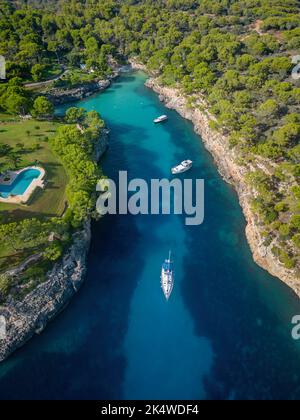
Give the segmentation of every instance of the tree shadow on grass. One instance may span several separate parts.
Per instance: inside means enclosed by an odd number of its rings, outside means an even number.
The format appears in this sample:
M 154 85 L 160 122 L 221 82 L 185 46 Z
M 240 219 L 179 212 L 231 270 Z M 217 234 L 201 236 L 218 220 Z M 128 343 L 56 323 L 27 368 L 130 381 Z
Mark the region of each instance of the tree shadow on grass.
M 41 248 L 36 246 L 34 247 L 29 247 L 17 250 L 12 254 L 6 255 L 0 257 L 0 272 L 4 272 L 4 271 L 12 269 L 16 267 L 23 262 L 27 258 L 34 254 L 38 251 L 40 252 Z
M 7 223 L 24 220 L 25 219 L 29 219 L 36 218 L 40 220 L 46 220 L 53 217 L 57 216 L 57 214 L 51 213 L 44 213 L 36 211 L 32 211 L 28 210 L 25 207 L 24 209 L 20 208 L 20 209 L 9 210 L 2 212 L 5 222 Z
M 58 168 L 62 167 L 63 166 L 59 163 L 52 162 L 48 162 L 44 164 L 45 168 L 47 172 L 48 177 L 53 176 L 54 176 L 54 171 Z
M 46 188 L 51 189 L 56 189 L 65 188 L 65 185 L 67 181 L 66 178 L 61 181 L 63 182 L 59 182 L 59 179 L 55 180 L 54 178 L 59 174 L 59 169 L 63 166 L 58 163 L 48 163 L 43 165 L 46 171 L 46 179 L 45 177 L 46 184 Z

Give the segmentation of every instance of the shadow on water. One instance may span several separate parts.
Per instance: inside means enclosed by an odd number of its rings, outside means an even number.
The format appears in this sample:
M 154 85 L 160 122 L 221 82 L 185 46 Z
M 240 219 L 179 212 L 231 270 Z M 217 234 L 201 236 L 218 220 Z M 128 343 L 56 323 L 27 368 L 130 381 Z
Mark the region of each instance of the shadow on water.
M 109 399 L 120 398 L 123 372 L 127 363 L 120 349 L 126 332 L 130 299 L 137 283 L 139 272 L 134 268 L 137 266 L 142 269 L 144 262 L 133 250 L 139 246 L 139 234 L 134 217 L 126 217 L 126 224 L 121 216 L 106 216 L 105 219 L 93 223 L 91 248 L 89 254 L 87 279 L 78 294 L 74 297 L 70 306 L 53 321 L 39 337 L 34 337 L 28 344 L 18 351 L 6 362 L 0 365 L 0 399 L 58 399 L 62 398 L 71 399 Z M 125 148 L 118 142 L 118 158 L 126 167 Z M 103 161 L 110 159 L 110 154 L 106 154 Z M 125 129 L 120 127 L 114 127 L 119 130 Z M 130 276 L 123 276 L 130 271 Z M 126 126 L 127 131 L 131 128 Z
M 195 136 L 192 124 L 185 120 L 186 130 L 183 136 L 178 136 L 178 132 L 182 133 L 182 120 L 178 120 L 175 111 L 167 110 L 169 121 L 164 127 L 177 146 L 176 158 L 180 161 L 186 158 L 192 158 L 194 162 L 192 177 L 205 178 L 205 224 L 195 228 L 184 227 L 187 231 L 187 248 L 192 251 L 185 258 L 182 292 L 186 304 L 195 322 L 196 334 L 210 338 L 215 354 L 213 371 L 205 378 L 205 388 L 208 399 L 300 399 L 300 362 L 299 343 L 291 338 L 291 320 L 294 315 L 300 313 L 300 302 L 294 292 L 278 279 L 271 276 L 254 263 L 245 234 L 245 221 L 234 190 L 231 186 L 222 181 L 213 163 L 212 157 L 205 149 L 199 138 L 199 142 L 191 142 L 190 138 Z M 158 102 L 157 96 L 150 92 L 154 101 Z M 187 151 L 192 155 L 186 156 Z
M 123 216 L 106 216 L 105 219 L 93 223 L 91 248 L 89 253 L 87 278 L 78 295 L 73 298 L 71 305 L 50 324 L 41 336 L 34 338 L 0 367 L 0 394 L 2 399 L 44 399 L 77 398 L 112 399 L 122 396 L 123 377 L 126 366 L 126 360 L 121 349 L 127 331 L 128 313 L 132 295 L 145 263 L 139 250 L 141 245 L 135 217 L 126 216 L 126 222 Z M 130 137 L 148 139 L 142 129 L 128 124 L 114 122 L 111 127 L 113 132 L 114 142 L 110 147 L 115 150 L 105 155 L 102 163 L 106 174 L 112 178 L 118 176 L 118 171 L 128 169 L 128 155 L 134 157 L 130 164 L 130 178 L 140 174 L 140 156 L 143 156 L 143 172 L 148 174 L 155 173 L 158 178 L 163 177 L 163 173 L 155 165 L 157 152 L 146 151 L 136 143 L 125 146 L 118 140 L 118 136 L 125 133 Z M 27 386 L 15 386 L 16 383 L 21 385 L 28 382 Z
M 299 359 L 299 346 L 290 337 L 290 322 L 292 314 L 300 313 L 299 302 L 288 288 L 255 265 L 245 238 L 245 222 L 233 189 L 222 181 L 212 163 L 212 159 L 196 136 L 190 123 L 179 118 L 174 111 L 166 110 L 155 94 L 147 89 L 131 75 L 125 75 L 114 83 L 110 89 L 77 105 L 100 110 L 112 131 L 110 149 L 103 159 L 103 170 L 111 179 L 116 179 L 120 170 L 129 170 L 129 178 L 163 178 L 168 176 L 170 166 L 190 157 L 194 160 L 193 170 L 189 173 L 192 177 L 205 179 L 205 224 L 195 227 L 186 227 L 181 216 L 165 219 L 161 217 L 108 216 L 93 224 L 91 249 L 89 254 L 87 279 L 81 290 L 66 310 L 50 324 L 42 335 L 35 338 L 6 362 L 0 365 L 0 398 L 101 399 L 168 397 L 221 399 L 246 398 L 300 398 Z M 159 270 L 162 258 L 169 248 L 173 248 L 176 259 L 176 282 L 171 300 L 167 306 L 159 288 Z M 159 113 L 167 113 L 170 117 L 168 124 L 158 127 L 148 124 Z M 135 96 L 130 107 L 125 98 L 133 92 Z
M 190 280 L 182 284 L 182 292 L 185 301 L 195 321 L 196 333 L 210 337 L 215 353 L 214 366 L 210 374 L 206 379 L 206 392 L 209 399 L 237 398 L 242 399 L 258 399 L 299 398 L 299 368 L 300 364 L 299 347 L 291 337 L 291 320 L 293 315 L 300 312 L 299 301 L 287 287 L 269 276 L 268 283 L 263 282 L 267 273 L 255 266 L 248 268 L 246 259 L 250 260 L 251 256 L 243 241 L 239 240 L 233 245 L 228 243 L 232 256 L 224 252 L 218 245 L 218 232 L 210 229 L 210 239 L 201 245 L 199 238 L 190 233 L 188 248 L 194 250 L 192 259 L 187 257 L 185 268 L 185 278 Z M 269 296 L 270 303 L 274 307 L 269 307 L 266 297 L 267 293 L 285 297 L 291 306 L 284 311 L 277 305 L 275 296 Z M 234 258 L 236 247 L 239 247 L 239 262 Z M 193 277 L 188 273 L 199 273 Z

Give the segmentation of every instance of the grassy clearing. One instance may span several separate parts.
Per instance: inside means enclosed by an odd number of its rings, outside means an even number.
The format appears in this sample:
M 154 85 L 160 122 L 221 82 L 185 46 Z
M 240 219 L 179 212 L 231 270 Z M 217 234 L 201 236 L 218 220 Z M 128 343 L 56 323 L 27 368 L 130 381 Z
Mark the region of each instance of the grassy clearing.
M 43 73 L 43 78 L 41 79 L 46 80 L 51 79 L 56 77 L 60 75 L 62 71 L 62 67 L 58 64 L 54 64 L 51 66 L 47 66 L 44 72 Z
M 0 203 L 0 212 L 4 217 L 4 221 L 15 221 L 30 217 L 44 218 L 62 215 L 66 205 L 65 190 L 68 179 L 65 171 L 62 165 L 52 152 L 48 143 L 48 139 L 55 134 L 57 128 L 59 123 L 55 122 L 29 120 L 25 121 L 15 120 L 13 123 L 8 116 L 0 115 L 0 143 L 8 144 L 13 147 L 17 148 L 20 143 L 24 144 L 24 148 L 20 155 L 22 160 L 18 166 L 21 168 L 31 165 L 38 164 L 45 168 L 47 184 L 45 190 L 36 190 L 27 206 L 22 205 L 6 204 Z
M 0 208 L 1 222 L 18 221 L 27 218 L 35 218 L 44 219 L 55 216 L 61 216 L 66 206 L 65 190 L 68 179 L 65 171 L 62 165 L 57 158 L 52 152 L 49 145 L 49 139 L 54 135 L 59 124 L 58 122 L 54 122 L 30 120 L 24 121 L 17 118 L 4 114 L 0 114 L 0 143 L 7 144 L 20 151 L 20 143 L 24 145 L 20 152 L 21 161 L 17 166 L 21 168 L 32 165 L 37 164 L 41 165 L 46 171 L 46 190 L 36 189 L 27 206 L 23 205 L 6 204 L 0 203 Z M 30 244 L 21 249 L 16 250 L 11 247 L 8 241 L 0 245 L 0 273 L 19 265 L 27 258 L 45 248 L 45 243 L 37 249 L 32 247 Z M 37 278 L 41 277 L 38 273 Z

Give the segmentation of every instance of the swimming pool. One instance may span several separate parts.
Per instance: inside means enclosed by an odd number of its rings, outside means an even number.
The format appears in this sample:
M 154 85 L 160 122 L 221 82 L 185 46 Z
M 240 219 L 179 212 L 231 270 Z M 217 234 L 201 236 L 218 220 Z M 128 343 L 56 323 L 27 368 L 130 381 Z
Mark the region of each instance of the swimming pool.
M 15 196 L 20 196 L 24 194 L 34 179 L 38 179 L 41 174 L 41 170 L 35 169 L 30 168 L 30 169 L 23 170 L 23 171 L 19 173 L 13 182 L 9 185 L 0 184 L 0 196 L 3 198 L 7 198 L 12 195 Z

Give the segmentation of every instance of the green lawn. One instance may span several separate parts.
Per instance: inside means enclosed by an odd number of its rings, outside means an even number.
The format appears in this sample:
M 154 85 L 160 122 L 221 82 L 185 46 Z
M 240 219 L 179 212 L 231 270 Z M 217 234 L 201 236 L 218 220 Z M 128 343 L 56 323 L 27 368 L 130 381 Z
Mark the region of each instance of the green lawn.
M 54 122 L 47 122 L 32 120 L 24 121 L 16 120 L 13 122 L 9 121 L 11 118 L 0 113 L 0 143 L 6 143 L 13 147 L 20 143 L 24 144 L 24 150 L 21 154 L 22 161 L 19 165 L 20 168 L 35 164 L 36 160 L 46 171 L 46 178 L 47 184 L 45 190 L 36 190 L 27 206 L 22 205 L 6 204 L 0 203 L 0 213 L 5 216 L 5 221 L 11 221 L 23 219 L 29 217 L 36 217 L 43 218 L 62 215 L 66 205 L 65 190 L 68 179 L 64 168 L 52 152 L 49 145 L 48 139 L 55 134 L 58 124 Z M 38 149 L 35 148 L 39 145 Z

